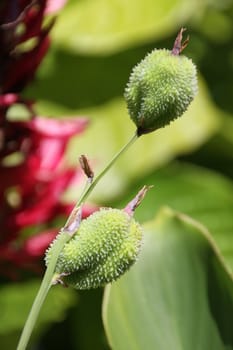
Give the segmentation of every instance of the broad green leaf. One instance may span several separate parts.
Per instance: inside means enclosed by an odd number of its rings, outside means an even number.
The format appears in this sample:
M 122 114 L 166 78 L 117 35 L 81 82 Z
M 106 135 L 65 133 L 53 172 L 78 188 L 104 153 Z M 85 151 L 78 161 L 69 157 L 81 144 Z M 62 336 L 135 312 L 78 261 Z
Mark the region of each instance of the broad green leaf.
M 233 183 L 226 178 L 216 173 L 203 168 L 185 164 L 172 164 L 134 183 L 134 193 L 139 188 L 145 184 L 154 186 L 148 193 L 142 204 L 136 211 L 136 217 L 141 222 L 149 220 L 153 217 L 155 210 L 158 210 L 162 205 L 167 205 L 176 210 L 181 211 L 197 220 L 206 226 L 210 232 L 215 242 L 220 250 L 229 269 L 233 270 Z M 132 188 L 126 197 L 124 195 L 124 200 L 114 204 L 119 207 L 123 206 L 132 196 Z
M 12 283 L 8 285 L 2 285 L 0 288 L 0 307 L 1 311 L 0 316 L 0 337 L 7 334 L 9 337 L 12 332 L 19 332 L 19 335 L 23 327 L 35 297 L 40 285 L 40 281 L 34 280 L 36 281 L 32 281 L 21 283 Z M 36 326 L 36 330 L 42 331 L 43 329 L 53 322 L 60 322 L 65 316 L 67 309 L 73 305 L 75 301 L 75 292 L 71 289 L 69 290 L 58 286 L 51 289 L 42 308 L 40 316 Z
M 220 259 L 217 249 L 212 243 L 209 234 L 202 226 L 186 216 L 174 212 L 168 209 L 163 209 L 155 220 L 145 225 L 144 241 L 139 259 L 133 268 L 117 282 L 106 288 L 103 311 L 103 316 L 105 328 L 112 350 L 142 350 L 146 349 L 161 350 L 205 350 L 209 349 L 214 350 L 232 349 L 233 343 L 232 327 L 233 321 L 233 283 Z M 221 312 L 218 311 L 221 304 Z
M 163 37 L 172 31 L 176 30 L 192 16 L 203 9 L 205 5 L 205 1 L 185 0 L 166 0 L 162 1 L 146 0 L 93 0 L 79 1 L 73 0 L 60 14 L 59 20 L 54 29 L 53 38 L 56 44 L 65 47 L 74 51 L 93 53 L 101 53 L 112 52 L 133 44 L 152 40 L 158 37 Z

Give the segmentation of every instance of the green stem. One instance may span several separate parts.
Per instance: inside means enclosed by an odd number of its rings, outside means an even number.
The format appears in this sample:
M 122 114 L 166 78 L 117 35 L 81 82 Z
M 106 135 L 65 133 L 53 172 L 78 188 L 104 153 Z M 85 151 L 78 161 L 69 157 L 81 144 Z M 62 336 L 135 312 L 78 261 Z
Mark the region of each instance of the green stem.
M 25 350 L 29 341 L 32 332 L 39 314 L 40 310 L 47 295 L 49 290 L 53 283 L 54 272 L 59 255 L 62 250 L 64 246 L 69 240 L 73 236 L 63 230 L 62 230 L 60 235 L 58 236 L 54 245 L 53 254 L 51 258 L 42 281 L 40 288 L 35 299 L 28 317 L 26 322 L 18 344 L 17 350 Z M 111 160 L 107 165 L 99 174 L 94 180 L 94 181 L 86 186 L 79 200 L 72 211 L 64 227 L 66 227 L 70 219 L 75 211 L 86 199 L 90 193 L 94 188 L 100 180 L 111 167 L 120 156 L 122 154 L 136 141 L 138 137 L 136 133 L 127 143 Z
M 83 202 L 84 202 L 90 193 L 101 179 L 105 174 L 111 167 L 122 154 L 137 140 L 138 136 L 139 135 L 135 134 L 131 138 L 122 148 L 110 161 L 106 166 L 97 176 L 94 180 L 86 189 L 76 206 L 78 206 Z
M 25 350 L 34 327 L 40 311 L 42 305 L 52 284 L 53 277 L 56 264 L 59 255 L 65 243 L 71 238 L 70 235 L 63 231 L 58 237 L 56 241 L 56 247 L 54 247 L 54 253 L 47 268 L 40 287 L 29 314 L 19 341 L 18 345 L 17 350 Z

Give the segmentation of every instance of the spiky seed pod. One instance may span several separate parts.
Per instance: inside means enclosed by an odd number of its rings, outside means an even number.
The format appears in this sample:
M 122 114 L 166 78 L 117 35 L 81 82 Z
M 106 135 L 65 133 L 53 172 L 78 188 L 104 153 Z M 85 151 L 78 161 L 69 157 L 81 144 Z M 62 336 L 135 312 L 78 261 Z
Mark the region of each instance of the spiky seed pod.
M 135 261 L 139 252 L 142 236 L 142 231 L 140 225 L 127 212 L 117 209 L 105 208 L 93 214 L 86 219 L 82 221 L 80 226 L 77 232 L 70 241 L 66 243 L 62 251 L 59 256 L 56 268 L 56 273 L 63 275 L 68 275 L 62 278 L 65 283 L 72 286 L 77 289 L 84 289 L 97 288 L 115 280 L 127 270 Z M 54 243 L 48 250 L 46 256 L 46 264 L 48 265 L 53 249 Z
M 191 60 L 184 56 L 179 55 L 183 48 L 181 45 L 180 50 L 176 50 L 156 49 L 147 55 L 138 65 L 134 67 L 124 94 L 126 100 L 129 113 L 131 118 L 137 126 L 138 135 L 148 133 L 165 126 L 175 119 L 182 115 L 187 109 L 197 92 L 197 83 L 196 70 L 195 66 Z M 180 46 L 182 37 L 183 28 L 179 34 Z

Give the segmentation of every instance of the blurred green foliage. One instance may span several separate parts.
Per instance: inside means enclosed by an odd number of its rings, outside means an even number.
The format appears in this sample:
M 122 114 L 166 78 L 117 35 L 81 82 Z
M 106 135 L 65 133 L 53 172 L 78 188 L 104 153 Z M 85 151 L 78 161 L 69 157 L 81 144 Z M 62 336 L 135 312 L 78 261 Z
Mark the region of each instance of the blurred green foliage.
M 181 27 L 186 27 L 191 40 L 184 53 L 197 64 L 200 75 L 200 93 L 187 113 L 179 120 L 159 132 L 143 137 L 116 165 L 103 180 L 93 194 L 92 199 L 103 205 L 113 205 L 124 206 L 128 199 L 134 195 L 142 184 L 155 185 L 138 212 L 138 218 L 142 221 L 152 219 L 160 205 L 168 205 L 193 217 L 206 225 L 215 241 L 221 259 L 225 261 L 229 269 L 233 266 L 233 233 L 232 200 L 233 186 L 231 180 L 233 173 L 233 3 L 229 0 L 165 0 L 161 1 L 147 0 L 69 0 L 65 8 L 60 13 L 52 33 L 52 43 L 50 51 L 41 66 L 34 84 L 26 91 L 26 95 L 38 101 L 37 108 L 39 113 L 53 117 L 84 114 L 90 117 L 91 123 L 86 133 L 71 143 L 68 157 L 71 162 L 76 162 L 79 155 L 84 152 L 92 160 L 96 173 L 133 133 L 134 127 L 128 116 L 122 95 L 132 67 L 153 48 L 172 47 L 175 36 Z M 38 349 L 101 350 L 109 349 L 101 321 L 102 290 L 74 293 L 64 290 L 67 295 L 58 308 L 54 306 L 43 319 L 34 339 Z M 232 292 L 224 299 L 224 278 L 226 271 L 211 264 L 213 289 L 210 297 L 212 301 L 210 313 L 206 304 L 198 310 L 207 312 L 205 322 L 213 322 L 221 331 L 214 333 L 223 347 L 217 345 L 215 349 L 233 348 L 232 339 L 225 337 L 223 329 L 229 321 L 228 314 L 232 309 Z M 19 333 L 27 308 L 21 312 L 21 302 L 17 297 L 22 293 L 26 294 L 24 286 L 10 285 L 11 292 L 1 292 L 0 304 L 13 306 L 17 316 L 10 310 L 4 324 L 4 329 L 0 327 L 0 343 L 8 350 L 14 349 L 15 340 Z M 190 263 L 182 280 L 185 293 L 193 292 L 192 267 Z M 113 293 L 128 283 L 132 291 L 131 279 L 126 276 L 113 286 Z M 161 254 L 156 257 L 158 266 L 163 267 L 169 275 L 164 258 Z M 190 323 L 195 311 L 195 306 L 189 309 L 189 317 L 182 319 Z M 186 264 L 180 256 L 173 272 L 179 275 L 179 264 Z M 197 266 L 201 275 L 209 265 L 202 262 Z M 27 298 L 28 306 L 35 290 L 28 281 L 30 292 Z M 134 312 L 137 312 L 136 300 L 142 296 L 134 294 Z M 212 248 L 202 241 L 207 256 Z M 118 306 L 111 310 L 113 318 L 117 316 Z M 159 272 L 157 268 L 153 281 L 156 285 Z M 147 279 L 144 288 L 154 288 Z M 152 303 L 159 303 L 159 292 Z M 123 350 L 124 347 L 114 346 L 114 350 Z M 78 196 L 78 189 L 69 196 Z M 202 289 L 202 293 L 209 293 L 209 289 Z M 174 300 L 177 293 L 173 285 Z M 132 324 L 124 326 L 131 330 Z M 62 296 L 53 296 L 59 301 Z M 170 281 L 175 283 L 175 275 Z M 192 329 L 195 334 L 195 321 Z M 213 348 L 208 344 L 205 349 Z M 185 284 L 186 278 L 191 284 Z M 143 295 L 143 285 L 140 291 Z M 118 337 L 123 337 L 120 331 Z

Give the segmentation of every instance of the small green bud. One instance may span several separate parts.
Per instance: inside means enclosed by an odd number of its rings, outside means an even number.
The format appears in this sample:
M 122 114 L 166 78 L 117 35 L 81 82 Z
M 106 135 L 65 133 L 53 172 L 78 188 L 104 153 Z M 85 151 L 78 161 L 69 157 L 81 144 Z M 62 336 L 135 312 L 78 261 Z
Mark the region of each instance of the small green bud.
M 133 218 L 128 211 L 108 208 L 103 208 L 82 221 L 77 231 L 67 244 L 66 243 L 57 261 L 56 272 L 63 277 L 63 281 L 68 285 L 70 285 L 77 289 L 84 289 L 97 288 L 115 280 L 127 270 L 136 260 L 140 247 L 142 236 L 142 231 L 140 226 Z M 54 243 L 48 250 L 46 256 L 47 266 L 53 253 Z
M 126 100 L 129 113 L 131 118 L 137 126 L 137 132 L 139 136 L 143 134 L 148 133 L 165 126 L 175 119 L 182 115 L 187 109 L 197 92 L 197 83 L 196 70 L 195 66 L 191 60 L 184 56 L 179 55 L 188 42 L 181 44 L 183 28 L 181 30 L 176 40 L 172 51 L 164 49 L 155 49 L 144 58 L 138 65 L 134 67 L 124 94 Z

